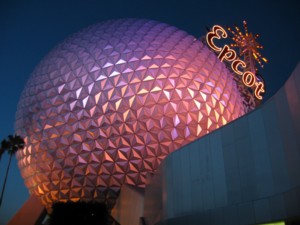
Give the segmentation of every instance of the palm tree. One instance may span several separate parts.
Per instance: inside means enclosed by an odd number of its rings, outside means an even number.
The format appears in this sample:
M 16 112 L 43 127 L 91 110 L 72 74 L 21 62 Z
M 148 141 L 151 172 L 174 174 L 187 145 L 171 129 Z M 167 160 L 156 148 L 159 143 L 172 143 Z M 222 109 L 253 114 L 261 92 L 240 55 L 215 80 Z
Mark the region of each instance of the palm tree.
M 5 178 L 2 189 L 0 200 L 0 208 L 2 203 L 5 188 L 7 180 L 9 170 L 12 157 L 19 149 L 23 149 L 24 147 L 25 142 L 24 141 L 20 136 L 16 135 L 9 135 L 8 138 L 8 140 L 4 139 L 1 143 L 0 152 L 0 159 L 1 161 L 1 157 L 4 152 L 7 151 L 9 155 L 9 160 L 8 165 L 6 171 Z

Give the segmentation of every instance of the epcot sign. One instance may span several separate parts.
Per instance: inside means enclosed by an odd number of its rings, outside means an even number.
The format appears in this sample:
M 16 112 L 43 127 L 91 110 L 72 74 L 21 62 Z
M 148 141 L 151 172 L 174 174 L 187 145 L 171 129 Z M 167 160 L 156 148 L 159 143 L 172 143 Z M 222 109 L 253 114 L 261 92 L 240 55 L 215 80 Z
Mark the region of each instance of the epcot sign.
M 242 60 L 237 57 L 237 53 L 227 45 L 225 45 L 221 48 L 215 45 L 213 41 L 213 39 L 217 39 L 226 38 L 228 37 L 227 33 L 224 28 L 218 25 L 214 25 L 216 26 L 213 26 L 212 31 L 208 32 L 206 36 L 206 41 L 210 48 L 219 53 L 218 57 L 222 63 L 224 59 L 225 60 L 231 63 L 231 67 L 232 69 L 237 75 L 242 76 L 242 81 L 244 84 L 246 86 L 254 89 L 254 94 L 257 99 L 262 100 L 262 98 L 261 94 L 265 92 L 264 87 L 264 83 L 258 80 L 254 73 L 250 71 L 248 71 L 242 72 L 239 68 L 239 67 L 244 68 L 246 68 L 246 63 Z

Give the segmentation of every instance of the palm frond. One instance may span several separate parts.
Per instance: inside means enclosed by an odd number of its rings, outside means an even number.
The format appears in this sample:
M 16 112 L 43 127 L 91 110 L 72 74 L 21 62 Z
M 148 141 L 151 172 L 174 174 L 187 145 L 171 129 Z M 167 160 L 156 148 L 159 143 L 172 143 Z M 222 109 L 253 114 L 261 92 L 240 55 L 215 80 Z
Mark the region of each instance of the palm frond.
M 2 155 L 5 151 L 7 151 L 9 155 L 14 155 L 19 149 L 23 149 L 25 144 L 23 138 L 17 135 L 8 135 L 8 140 L 4 139 L 1 143 L 1 149 L 3 149 Z

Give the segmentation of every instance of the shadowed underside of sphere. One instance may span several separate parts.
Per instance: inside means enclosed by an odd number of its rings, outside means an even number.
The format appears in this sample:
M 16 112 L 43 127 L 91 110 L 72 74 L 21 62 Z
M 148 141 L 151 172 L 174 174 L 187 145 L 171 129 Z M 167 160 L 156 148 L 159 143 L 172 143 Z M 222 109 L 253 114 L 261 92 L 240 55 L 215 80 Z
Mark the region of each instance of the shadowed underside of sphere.
M 90 27 L 71 36 L 49 53 L 37 67 L 26 85 L 20 100 L 17 113 L 16 126 L 17 133 L 25 138 L 26 147 L 17 153 L 22 176 L 31 193 L 38 195 L 46 206 L 50 206 L 55 201 L 98 200 L 113 199 L 123 183 L 144 187 L 146 173 L 155 171 L 160 163 L 169 153 L 244 114 L 242 100 L 230 73 L 226 68 L 208 48 L 192 36 L 174 27 L 158 22 L 146 20 L 125 19 L 105 22 Z

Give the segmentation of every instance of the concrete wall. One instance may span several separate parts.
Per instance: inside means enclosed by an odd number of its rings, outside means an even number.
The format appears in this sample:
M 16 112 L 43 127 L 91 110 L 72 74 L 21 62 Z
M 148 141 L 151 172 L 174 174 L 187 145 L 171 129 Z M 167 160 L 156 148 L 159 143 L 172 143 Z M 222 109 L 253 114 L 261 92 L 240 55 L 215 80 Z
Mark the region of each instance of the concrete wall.
M 123 185 L 121 189 L 120 194 L 114 207 L 112 210 L 111 214 L 115 220 L 119 222 L 122 225 L 139 225 L 140 219 L 143 215 L 144 195 L 144 191 L 143 189 L 128 185 Z
M 46 212 L 44 207 L 39 199 L 39 198 L 34 195 L 31 195 L 21 208 L 8 223 L 8 225 L 35 225 L 40 222 L 39 220 L 46 215 Z
M 169 155 L 163 163 L 155 176 L 149 179 L 146 189 L 144 215 L 148 225 L 157 224 L 223 224 L 241 224 L 258 224 L 263 222 L 294 219 L 300 218 L 300 63 L 297 68 L 281 90 L 277 94 L 258 109 L 206 136 Z

